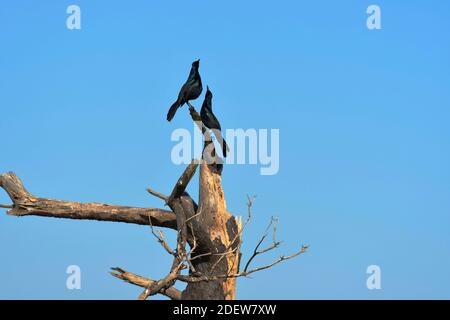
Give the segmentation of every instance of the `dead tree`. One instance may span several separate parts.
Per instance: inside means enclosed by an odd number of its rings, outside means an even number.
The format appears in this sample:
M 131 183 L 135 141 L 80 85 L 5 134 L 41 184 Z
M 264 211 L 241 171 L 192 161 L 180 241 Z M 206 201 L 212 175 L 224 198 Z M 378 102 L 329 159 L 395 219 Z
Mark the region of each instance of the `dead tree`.
M 201 160 L 193 160 L 184 171 L 176 183 L 169 196 L 147 188 L 150 194 L 161 199 L 170 210 L 154 208 L 140 208 L 94 203 L 84 203 L 46 199 L 35 196 L 26 190 L 21 180 L 12 172 L 0 174 L 0 187 L 4 189 L 12 200 L 12 204 L 0 204 L 0 208 L 6 208 L 9 215 L 21 217 L 26 216 L 38 216 L 62 218 L 122 222 L 148 226 L 157 240 L 173 259 L 171 269 L 163 279 L 155 280 L 135 274 L 118 267 L 113 268 L 111 274 L 115 277 L 142 288 L 143 292 L 137 298 L 144 300 L 153 295 L 161 294 L 175 300 L 184 299 L 188 300 L 203 299 L 228 300 L 236 298 L 236 279 L 273 266 L 283 261 L 297 256 L 305 252 L 308 247 L 302 245 L 299 251 L 289 256 L 282 256 L 268 265 L 251 267 L 254 257 L 280 247 L 280 243 L 276 238 L 276 220 L 271 221 L 269 227 L 273 229 L 273 239 L 271 245 L 261 250 L 262 245 L 268 236 L 268 228 L 256 246 L 252 254 L 245 264 L 241 263 L 241 247 L 243 231 L 250 220 L 253 198 L 248 198 L 248 209 L 246 221 L 234 216 L 227 210 L 221 182 L 222 165 L 214 149 L 207 158 L 205 151 Z M 199 184 L 199 204 L 195 202 L 185 190 L 200 165 Z M 204 150 L 213 145 L 207 130 L 203 126 L 196 110 L 190 105 L 190 115 L 204 135 L 205 145 Z M 177 240 L 174 248 L 167 242 L 161 229 L 155 230 L 159 227 L 177 231 Z M 173 286 L 178 280 L 187 284 L 182 292 Z

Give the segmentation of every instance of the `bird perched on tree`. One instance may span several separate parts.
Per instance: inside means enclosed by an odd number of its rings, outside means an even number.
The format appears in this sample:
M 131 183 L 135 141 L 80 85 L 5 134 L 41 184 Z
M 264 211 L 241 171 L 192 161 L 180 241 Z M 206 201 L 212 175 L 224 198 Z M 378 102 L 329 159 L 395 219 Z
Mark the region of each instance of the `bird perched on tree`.
M 214 114 L 212 110 L 212 98 L 213 96 L 207 85 L 207 91 L 202 106 L 200 114 L 202 122 L 204 126 L 213 131 L 219 143 L 222 147 L 223 155 L 225 157 L 227 156 L 227 152 L 229 148 L 225 140 L 222 136 L 220 123 Z
M 173 103 L 168 112 L 167 116 L 167 120 L 170 121 L 172 120 L 178 108 L 184 105 L 185 103 L 189 103 L 190 100 L 194 100 L 198 98 L 202 92 L 202 83 L 201 78 L 199 72 L 199 64 L 200 60 L 198 60 L 193 62 L 188 79 L 182 87 L 179 93 L 177 101 Z

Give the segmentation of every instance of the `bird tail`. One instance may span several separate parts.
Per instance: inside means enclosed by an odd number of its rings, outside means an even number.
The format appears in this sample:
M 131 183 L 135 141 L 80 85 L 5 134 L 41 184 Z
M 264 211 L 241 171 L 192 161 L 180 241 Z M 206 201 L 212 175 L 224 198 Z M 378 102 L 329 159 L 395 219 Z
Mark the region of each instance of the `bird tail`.
M 227 153 L 229 150 L 229 148 L 225 140 L 222 136 L 221 132 L 217 132 L 219 133 L 216 136 L 218 141 L 222 148 L 222 152 L 224 157 L 227 157 Z
M 229 150 L 229 148 L 224 138 L 223 141 L 222 148 L 224 157 L 227 157 L 227 153 Z
M 177 101 L 173 103 L 169 110 L 167 114 L 167 121 L 171 122 L 170 121 L 174 118 L 176 112 L 180 105 L 179 101 L 177 99 Z

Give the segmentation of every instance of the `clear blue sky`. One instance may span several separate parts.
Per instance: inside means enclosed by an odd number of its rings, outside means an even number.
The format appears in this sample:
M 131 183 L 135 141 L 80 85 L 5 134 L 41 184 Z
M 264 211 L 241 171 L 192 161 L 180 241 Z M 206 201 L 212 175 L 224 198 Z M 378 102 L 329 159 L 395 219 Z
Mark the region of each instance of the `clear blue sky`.
M 274 176 L 261 176 L 257 165 L 226 166 L 223 181 L 229 210 L 237 215 L 245 215 L 247 194 L 257 194 L 252 223 L 246 233 L 243 255 L 248 254 L 273 214 L 280 218 L 279 236 L 284 242 L 279 254 L 294 252 L 301 243 L 311 244 L 308 254 L 238 282 L 238 298 L 359 298 L 450 298 L 450 254 L 450 110 L 450 4 L 446 1 L 205 1 L 6 1 L 0 5 L 0 153 L 0 172 L 16 171 L 30 191 L 43 197 L 155 207 L 163 205 L 144 191 L 149 186 L 168 194 L 183 168 L 170 162 L 171 130 L 181 127 L 193 129 L 185 107 L 170 124 L 164 118 L 195 58 L 201 58 L 201 75 L 214 91 L 214 106 L 224 128 L 280 128 L 280 172 Z M 115 279 L 107 273 L 110 266 L 118 266 L 156 279 L 163 276 L 172 262 L 145 227 L 112 223 L 61 220 L 35 217 L 8 217 L 0 208 L 0 298 L 135 299 L 141 290 Z M 68 291 L 65 286 L 67 265 L 78 264 L 82 271 L 82 290 Z M 376 2 L 382 9 L 382 30 L 370 31 L 366 28 L 366 8 Z M 74 3 L 82 8 L 82 30 L 66 30 L 66 7 Z M 381 290 L 366 289 L 366 267 L 373 264 L 382 267 Z M 10 202 L 5 193 L 0 191 L 0 203 Z M 197 195 L 195 179 L 188 190 Z M 277 256 L 270 256 L 257 261 L 264 264 Z

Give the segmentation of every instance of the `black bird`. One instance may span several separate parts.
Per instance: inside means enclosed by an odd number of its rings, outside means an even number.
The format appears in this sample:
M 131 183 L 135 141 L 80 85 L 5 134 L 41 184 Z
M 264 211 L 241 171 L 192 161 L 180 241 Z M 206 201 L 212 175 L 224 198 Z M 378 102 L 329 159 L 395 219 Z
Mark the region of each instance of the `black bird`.
M 200 60 L 198 60 L 193 62 L 188 79 L 182 87 L 179 93 L 177 101 L 173 103 L 168 112 L 167 116 L 167 120 L 170 121 L 172 120 L 178 108 L 182 106 L 186 103 L 190 104 L 189 103 L 190 100 L 194 100 L 198 98 L 202 92 L 202 85 L 201 78 L 199 72 L 199 64 Z
M 222 146 L 223 156 L 226 157 L 227 155 L 228 146 L 225 140 L 222 136 L 220 123 L 214 114 L 212 110 L 212 97 L 213 97 L 212 93 L 207 86 L 207 91 L 205 97 L 200 113 L 201 119 L 205 127 L 212 129 L 220 145 Z

